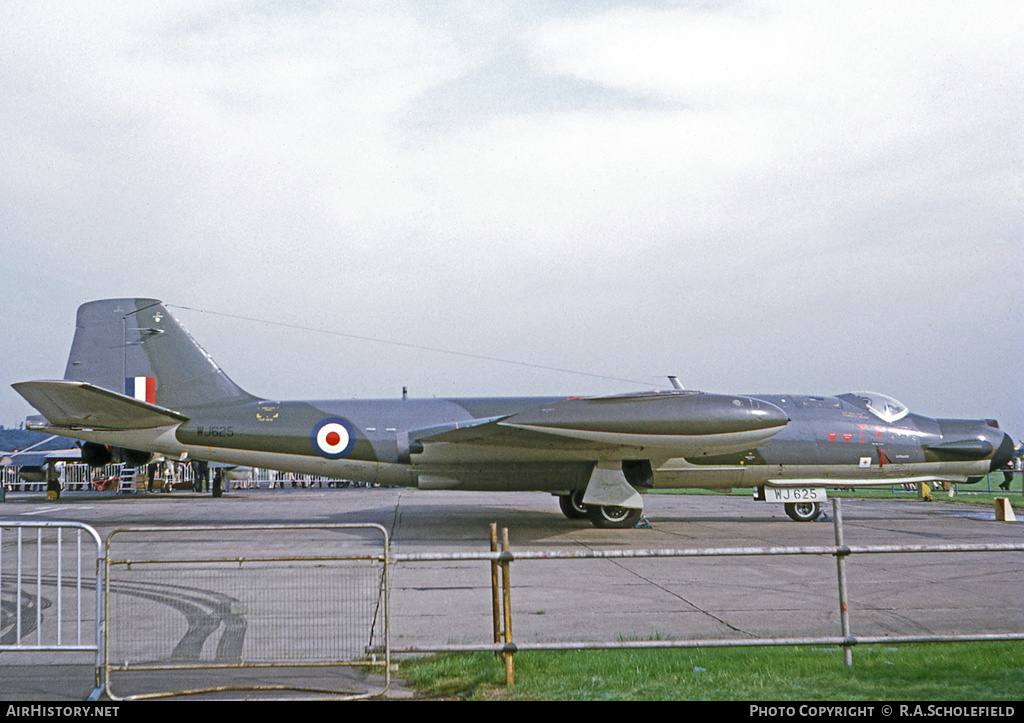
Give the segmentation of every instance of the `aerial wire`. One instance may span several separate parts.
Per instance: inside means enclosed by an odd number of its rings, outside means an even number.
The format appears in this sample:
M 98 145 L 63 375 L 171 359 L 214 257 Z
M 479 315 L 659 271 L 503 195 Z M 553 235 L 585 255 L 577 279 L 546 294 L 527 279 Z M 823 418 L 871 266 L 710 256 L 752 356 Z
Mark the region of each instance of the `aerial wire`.
M 479 360 L 588 377 L 647 386 L 651 383 L 631 379 L 513 360 L 466 352 L 456 351 L 435 347 L 360 335 L 291 323 L 270 320 L 173 304 L 165 303 L 167 307 L 273 326 L 316 333 L 362 341 L 370 342 Z

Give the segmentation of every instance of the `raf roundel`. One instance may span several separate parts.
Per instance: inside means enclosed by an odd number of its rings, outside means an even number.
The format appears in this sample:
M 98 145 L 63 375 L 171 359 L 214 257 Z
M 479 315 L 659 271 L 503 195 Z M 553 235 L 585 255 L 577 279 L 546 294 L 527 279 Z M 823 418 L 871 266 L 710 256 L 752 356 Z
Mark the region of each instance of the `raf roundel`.
M 350 422 L 341 418 L 329 418 L 321 421 L 314 428 L 311 435 L 311 443 L 314 451 L 321 456 L 331 459 L 339 459 L 348 456 L 351 452 L 354 445 L 355 437 L 353 428 Z

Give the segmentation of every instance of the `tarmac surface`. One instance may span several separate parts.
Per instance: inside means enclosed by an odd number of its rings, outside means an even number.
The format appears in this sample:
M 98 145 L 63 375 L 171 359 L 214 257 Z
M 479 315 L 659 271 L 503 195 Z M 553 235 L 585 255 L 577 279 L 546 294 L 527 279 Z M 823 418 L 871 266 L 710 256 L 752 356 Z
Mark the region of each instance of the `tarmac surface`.
M 605 530 L 561 516 L 556 498 L 542 493 L 482 493 L 325 487 L 228 491 L 222 498 L 188 492 L 132 494 L 66 492 L 58 502 L 36 493 L 10 493 L 0 508 L 0 521 L 75 520 L 94 526 L 103 538 L 118 527 L 215 524 L 374 523 L 388 529 L 393 554 L 488 552 L 491 522 L 508 529 L 512 552 L 833 545 L 836 541 L 832 522 L 796 523 L 781 508 L 743 496 L 650 494 L 645 497 L 647 529 Z M 789 557 L 648 558 L 512 562 L 512 637 L 519 644 L 585 641 L 840 636 L 836 564 L 831 556 Z M 1020 553 L 939 553 L 922 555 L 862 555 L 847 562 L 852 635 L 1024 633 L 1024 556 Z M 488 644 L 492 638 L 490 568 L 486 561 L 400 562 L 390 572 L 390 636 L 393 649 L 450 644 Z M 955 543 L 1021 543 L 1024 524 L 996 522 L 993 510 L 941 499 L 931 502 L 902 498 L 879 500 L 843 499 L 842 508 L 846 545 L 933 545 Z M 91 654 L 0 651 L 0 699 L 7 701 L 72 701 L 85 699 L 94 688 Z M 269 671 L 180 671 L 138 674 L 125 684 L 124 693 L 187 689 L 243 675 L 291 685 L 355 692 L 380 689 L 381 680 L 355 669 L 292 668 Z M 273 692 L 204 694 L 208 698 L 302 697 L 306 693 Z M 8 544 L 12 535 L 3 531 L 4 605 L 10 607 Z M 385 699 L 411 698 L 413 694 L 393 677 Z M 1021 517 L 1021 493 L 1010 493 L 1012 503 Z M 215 543 L 186 539 L 192 546 Z

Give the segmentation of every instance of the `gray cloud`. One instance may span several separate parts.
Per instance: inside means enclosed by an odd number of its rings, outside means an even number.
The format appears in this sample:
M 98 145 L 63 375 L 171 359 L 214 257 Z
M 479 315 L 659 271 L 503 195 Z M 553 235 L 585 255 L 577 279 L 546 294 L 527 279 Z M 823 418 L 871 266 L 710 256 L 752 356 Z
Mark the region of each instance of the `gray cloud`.
M 190 3 L 5 6 L 0 18 L 0 246 L 3 250 L 3 327 L 10 350 L 1 363 L 0 422 L 11 425 L 30 411 L 7 384 L 62 374 L 78 303 L 115 294 L 157 296 L 170 303 L 596 374 L 574 375 L 176 311 L 196 337 L 243 387 L 275 397 L 392 395 L 405 384 L 417 395 L 600 393 L 636 388 L 600 375 L 662 387 L 669 372 L 707 391 L 835 393 L 865 387 L 889 393 L 923 414 L 998 418 L 1015 437 L 1024 437 L 1022 178 L 1022 11 L 1012 1 L 974 4 L 808 3 L 525 3 L 508 10 L 471 3 L 398 4 L 356 9 L 313 3 L 261 6 L 226 1 L 197 8 Z

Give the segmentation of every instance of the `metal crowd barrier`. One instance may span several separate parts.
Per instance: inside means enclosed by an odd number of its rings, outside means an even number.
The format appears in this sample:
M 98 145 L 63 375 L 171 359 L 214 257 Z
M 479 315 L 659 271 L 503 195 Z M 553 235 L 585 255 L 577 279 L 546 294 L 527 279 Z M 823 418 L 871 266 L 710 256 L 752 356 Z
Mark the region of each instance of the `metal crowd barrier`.
M 371 524 L 256 524 L 171 527 L 126 527 L 115 530 L 106 537 L 106 571 L 103 588 L 106 629 L 103 657 L 105 693 L 112 699 L 135 699 L 236 690 L 295 690 L 354 699 L 383 695 L 391 683 L 388 626 L 388 533 L 382 526 Z M 381 690 L 354 691 L 279 682 L 283 668 L 320 669 L 358 665 L 381 669 Z M 175 679 L 197 681 L 187 689 L 152 690 L 123 697 L 113 691 L 113 674 L 171 670 L 190 674 Z M 364 652 L 372 644 L 382 647 L 383 661 Z M 166 676 L 155 676 L 158 689 Z M 259 548 L 252 544 L 258 534 Z
M 124 699 L 234 690 L 302 690 L 354 698 L 381 696 L 389 688 L 391 655 L 486 651 L 505 657 L 507 683 L 513 683 L 512 657 L 518 652 L 548 650 L 805 646 L 840 646 L 847 666 L 852 666 L 852 648 L 866 644 L 1024 640 L 1022 633 L 854 636 L 850 620 L 846 568 L 849 559 L 860 555 L 1024 551 L 1024 543 L 848 546 L 843 541 L 841 498 L 833 498 L 836 545 L 792 547 L 759 547 L 631 550 L 511 551 L 504 533 L 500 551 L 493 525 L 491 553 L 390 553 L 388 530 L 373 524 L 286 524 L 119 528 L 108 535 L 104 543 L 90 526 L 73 522 L 0 522 L 0 579 L 4 600 L 0 651 L 88 651 L 96 654 L 96 696 L 104 692 L 112 699 L 121 699 L 112 689 L 112 675 L 155 672 L 158 688 L 163 670 L 209 677 L 211 671 L 245 671 L 230 681 L 213 684 L 208 679 L 186 690 L 150 690 Z M 537 642 L 513 641 L 510 563 L 524 561 L 650 558 L 738 557 L 827 556 L 835 558 L 840 632 L 832 636 Z M 490 562 L 494 625 L 493 642 L 476 644 L 390 645 L 389 569 L 394 563 L 483 561 Z M 382 668 L 382 689 L 368 692 L 251 682 L 257 670 L 328 668 L 343 666 Z M 263 548 L 253 553 L 255 538 Z
M 99 694 L 103 632 L 102 615 L 102 578 L 104 549 L 100 537 L 93 528 L 83 523 L 44 521 L 5 521 L 0 524 L 0 589 L 3 599 L 0 651 L 23 651 L 92 652 L 96 657 L 96 686 L 90 699 Z
M 392 555 L 392 563 L 417 562 L 487 561 L 491 563 L 491 580 L 495 639 L 490 643 L 418 645 L 391 647 L 390 654 L 406 654 L 492 652 L 502 656 L 506 666 L 506 684 L 512 684 L 514 676 L 511 658 L 516 653 L 526 651 L 561 651 L 584 650 L 801 646 L 835 646 L 842 647 L 845 667 L 853 667 L 852 652 L 855 645 L 945 642 L 1023 641 L 1024 633 L 888 635 L 876 636 L 855 636 L 851 628 L 846 567 L 848 559 L 857 555 L 998 552 L 1024 552 L 1024 543 L 956 544 L 909 546 L 889 545 L 867 546 L 848 546 L 844 544 L 841 498 L 833 498 L 836 544 L 825 546 L 798 546 L 674 549 L 639 549 L 513 552 L 509 549 L 506 529 L 501 552 L 497 549 L 492 525 L 492 553 L 405 553 Z M 840 634 L 833 636 L 677 639 L 545 642 L 514 642 L 512 636 L 510 564 L 515 561 L 533 561 L 659 558 L 708 558 L 738 556 L 753 557 L 806 556 L 830 556 L 835 558 L 837 570 L 837 602 L 840 620 Z M 497 579 L 501 569 L 500 587 Z

